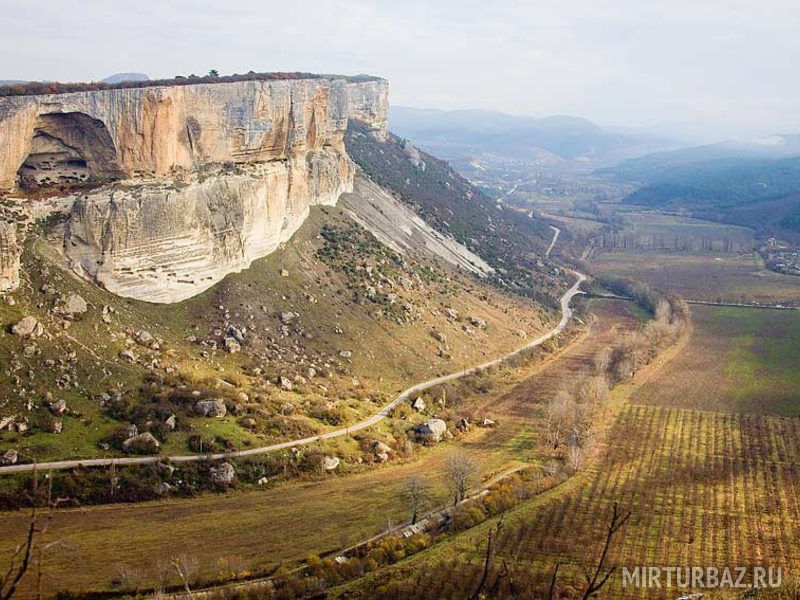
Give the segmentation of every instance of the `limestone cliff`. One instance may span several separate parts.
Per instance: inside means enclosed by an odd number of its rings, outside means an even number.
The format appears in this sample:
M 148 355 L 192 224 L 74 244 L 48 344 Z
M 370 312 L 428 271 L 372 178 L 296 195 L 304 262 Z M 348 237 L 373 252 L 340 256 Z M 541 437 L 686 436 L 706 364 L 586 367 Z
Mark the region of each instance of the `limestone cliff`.
M 388 82 L 375 78 L 355 82 L 342 78 L 315 78 L 140 88 L 0 98 L 0 191 L 24 197 L 43 188 L 76 185 L 101 185 L 89 193 L 76 195 L 66 233 L 65 248 L 77 269 L 117 294 L 157 302 L 173 302 L 190 297 L 214 284 L 228 273 L 244 268 L 291 236 L 307 215 L 310 205 L 335 203 L 342 192 L 352 190 L 354 168 L 344 149 L 343 136 L 350 117 L 369 124 L 377 138 L 386 136 Z M 4 287 L 11 288 L 9 243 L 1 245 Z

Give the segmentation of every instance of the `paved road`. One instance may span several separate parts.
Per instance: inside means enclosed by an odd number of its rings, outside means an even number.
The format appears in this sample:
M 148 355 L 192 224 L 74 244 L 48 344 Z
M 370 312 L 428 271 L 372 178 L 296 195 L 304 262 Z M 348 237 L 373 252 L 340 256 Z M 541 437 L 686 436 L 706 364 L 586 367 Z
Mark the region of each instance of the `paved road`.
M 560 234 L 561 230 L 557 227 L 550 225 L 549 227 L 554 231 L 554 235 L 549 246 L 546 251 L 545 256 L 549 257 L 552 250 Z
M 411 396 L 427 389 L 503 363 L 529 349 L 540 345 L 563 331 L 573 314 L 570 304 L 573 296 L 584 293 L 578 289 L 586 278 L 583 274 L 577 273 L 577 281 L 563 295 L 560 300 L 562 316 L 560 321 L 553 329 L 521 347 L 501 357 L 467 369 L 422 382 L 408 388 L 378 412 L 358 423 L 319 435 L 240 451 L 216 454 L 200 454 L 178 455 L 168 457 L 171 462 L 189 462 L 203 460 L 217 460 L 265 454 L 280 450 L 306 445 L 322 440 L 345 436 L 370 427 L 387 417 L 396 406 L 409 400 Z M 133 465 L 153 463 L 168 458 L 163 456 L 147 456 L 145 457 L 130 457 L 69 460 L 31 464 L 22 464 L 0 467 L 0 475 L 9 473 L 39 470 L 68 469 L 83 466 Z M 559 229 L 553 227 L 555 231 L 553 242 L 558 237 Z

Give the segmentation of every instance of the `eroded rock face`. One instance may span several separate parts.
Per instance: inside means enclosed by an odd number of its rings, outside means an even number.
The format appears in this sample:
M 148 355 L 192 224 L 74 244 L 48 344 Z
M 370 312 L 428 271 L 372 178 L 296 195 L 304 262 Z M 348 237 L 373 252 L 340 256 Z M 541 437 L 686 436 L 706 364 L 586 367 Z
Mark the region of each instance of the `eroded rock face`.
M 20 256 L 21 250 L 17 242 L 17 232 L 15 224 L 0 221 L 0 293 L 13 290 L 17 288 L 19 284 L 19 278 Z
M 298 230 L 313 204 L 334 204 L 343 192 L 352 191 L 354 168 L 344 149 L 343 137 L 349 117 L 369 123 L 378 138 L 386 135 L 388 83 L 379 79 L 355 82 L 337 79 L 251 81 L 0 98 L 0 191 L 22 195 L 30 188 L 91 183 L 104 185 L 75 199 L 66 233 L 65 248 L 77 271 L 119 295 L 155 302 L 178 302 L 207 289 L 227 274 L 247 268 L 252 261 L 268 254 Z M 0 292 L 18 286 L 18 250 L 12 227 L 0 226 Z

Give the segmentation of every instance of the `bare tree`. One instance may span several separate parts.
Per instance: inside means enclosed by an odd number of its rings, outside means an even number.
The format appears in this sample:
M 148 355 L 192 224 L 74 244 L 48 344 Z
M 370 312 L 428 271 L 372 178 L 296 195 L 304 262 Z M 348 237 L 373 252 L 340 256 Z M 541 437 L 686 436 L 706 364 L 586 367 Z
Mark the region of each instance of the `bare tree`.
M 424 505 L 427 501 L 429 492 L 427 483 L 420 475 L 413 475 L 404 482 L 403 495 L 408 502 L 412 513 L 411 520 L 411 524 L 415 524 L 418 520 L 419 514 Z
M 489 530 L 488 535 L 486 552 L 483 571 L 481 579 L 475 592 L 471 595 L 469 600 L 478 600 L 481 596 L 483 591 L 488 583 L 492 568 L 494 557 L 496 537 L 502 529 L 503 521 L 502 516 L 496 527 Z M 507 565 L 506 572 L 508 572 Z
M 468 490 L 477 470 L 475 463 L 463 450 L 455 450 L 448 456 L 446 467 L 446 471 L 448 479 L 454 498 L 454 506 L 458 505 L 466 497 Z
M 573 472 L 579 471 L 583 465 L 584 459 L 584 450 L 579 444 L 569 444 L 567 452 L 567 458 L 569 465 Z
M 32 497 L 33 507 L 31 511 L 26 535 L 23 542 L 17 545 L 12 552 L 4 571 L 0 571 L 0 600 L 10 600 L 17 592 L 20 584 L 35 565 L 37 570 L 37 587 L 40 593 L 44 559 L 44 552 L 59 542 L 44 543 L 44 539 L 57 508 L 62 505 L 68 503 L 68 499 L 62 498 L 52 499 L 52 478 L 48 478 L 48 489 L 46 490 L 47 512 L 42 516 L 36 505 L 39 500 L 37 473 L 34 469 L 34 496 Z
M 614 536 L 630 517 L 630 511 L 625 512 L 624 514 L 619 511 L 618 504 L 615 502 L 613 506 L 611 518 L 608 526 L 604 544 L 596 566 L 593 572 L 585 572 L 587 586 L 583 595 L 583 600 L 587 600 L 598 592 L 608 581 L 615 570 L 616 566 L 606 567 L 609 550 Z
M 587 600 L 598 593 L 609 580 L 617 566 L 606 567 L 608 554 L 614 536 L 630 517 L 630 511 L 623 513 L 619 512 L 618 503 L 614 502 L 610 521 L 607 528 L 604 544 L 596 565 L 593 571 L 585 570 L 584 574 L 587 584 L 581 600 Z M 556 564 L 552 576 L 547 600 L 554 600 L 556 596 L 557 580 L 560 565 Z
M 569 393 L 565 390 L 560 390 L 550 401 L 547 406 L 545 420 L 546 418 L 547 435 L 548 443 L 552 446 L 554 450 L 558 449 L 564 441 L 566 435 L 573 425 L 575 419 L 576 407 L 575 401 Z

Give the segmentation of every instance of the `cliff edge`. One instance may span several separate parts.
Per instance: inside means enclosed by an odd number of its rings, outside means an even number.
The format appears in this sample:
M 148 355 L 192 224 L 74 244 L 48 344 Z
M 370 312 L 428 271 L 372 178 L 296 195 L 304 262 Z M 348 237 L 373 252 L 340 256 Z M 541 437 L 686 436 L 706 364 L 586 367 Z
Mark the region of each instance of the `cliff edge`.
M 75 270 L 119 295 L 154 302 L 177 302 L 202 292 L 229 273 L 246 268 L 254 260 L 271 252 L 298 229 L 313 204 L 334 204 L 342 193 L 353 189 L 354 167 L 344 148 L 343 138 L 349 118 L 364 122 L 379 139 L 387 136 L 388 82 L 381 79 L 314 78 L 117 89 L 0 98 L 0 191 L 24 205 L 44 196 L 68 197 L 68 221 L 64 234 L 64 249 Z M 20 245 L 7 230 L 0 248 L 0 292 L 14 289 L 19 278 L 14 270 Z

